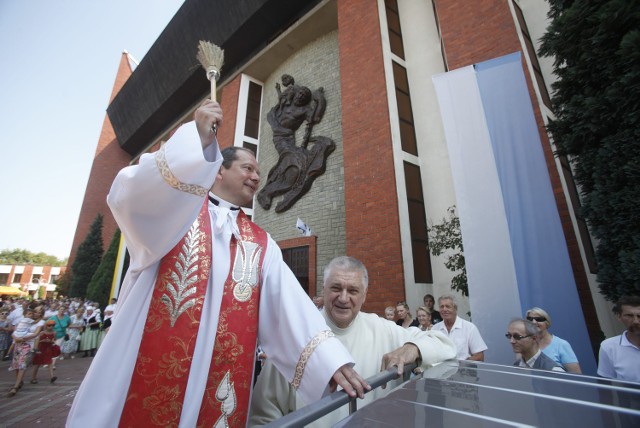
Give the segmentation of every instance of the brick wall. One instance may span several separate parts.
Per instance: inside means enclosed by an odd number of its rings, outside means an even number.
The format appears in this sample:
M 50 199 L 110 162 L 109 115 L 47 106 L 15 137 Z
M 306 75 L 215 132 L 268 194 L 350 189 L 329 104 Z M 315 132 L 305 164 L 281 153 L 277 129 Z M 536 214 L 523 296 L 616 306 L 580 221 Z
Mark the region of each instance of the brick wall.
M 382 314 L 387 304 L 405 299 L 403 265 L 401 247 L 398 208 L 391 136 L 381 42 L 379 16 L 376 2 L 361 0 L 354 1 L 338 0 L 338 13 L 341 85 L 342 91 L 344 166 L 347 254 L 361 260 L 369 271 L 370 290 L 363 310 Z
M 218 130 L 217 138 L 221 149 L 232 146 L 234 143 L 234 138 L 236 123 L 236 116 L 240 86 L 240 78 L 239 76 L 230 82 L 220 91 L 220 95 L 218 100 L 223 108 L 223 124 Z

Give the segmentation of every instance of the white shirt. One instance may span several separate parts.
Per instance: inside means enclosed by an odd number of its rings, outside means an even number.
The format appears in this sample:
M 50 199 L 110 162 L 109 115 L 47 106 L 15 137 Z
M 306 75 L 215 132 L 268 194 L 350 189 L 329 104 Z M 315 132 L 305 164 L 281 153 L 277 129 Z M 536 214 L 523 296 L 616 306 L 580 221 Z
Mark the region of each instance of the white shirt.
M 640 382 L 640 349 L 629 341 L 627 337 L 626 329 L 621 335 L 610 338 L 603 341 L 600 346 L 598 367 L 597 374 L 603 377 L 634 382 Z
M 43 319 L 48 319 L 56 315 L 57 315 L 58 312 L 56 308 L 55 310 L 48 309 L 45 312 Z
M 104 311 L 105 316 L 105 320 L 106 320 L 113 317 L 117 306 L 117 304 L 110 304 L 108 305 L 107 305 Z
M 23 318 L 23 309 L 22 305 L 16 305 L 16 308 L 11 311 L 7 318 L 10 321 L 11 325 L 16 326 L 19 321 Z
M 116 177 L 108 197 L 108 203 L 121 229 L 131 256 L 131 262 L 119 297 L 117 313 L 102 345 L 108 352 L 98 352 L 76 396 L 67 420 L 67 427 L 115 427 L 119 422 L 135 363 L 161 259 L 175 246 L 190 228 L 201 209 L 206 195 L 197 195 L 173 188 L 160 173 L 154 154 L 144 154 L 139 165 L 125 168 Z M 269 236 L 261 274 L 262 284 L 259 312 L 258 341 L 269 357 L 291 381 L 303 348 L 321 331 L 329 328 L 282 259 L 282 254 L 276 243 Z M 203 305 L 201 320 L 180 420 L 180 427 L 195 427 L 204 390 L 217 329 L 224 284 L 229 273 L 231 224 L 225 221 L 222 233 L 212 233 L 214 263 Z M 203 151 L 195 124 L 189 123 L 181 127 L 163 148 L 169 171 L 178 183 L 210 190 L 222 161 L 221 155 L 215 143 Z M 306 365 L 299 390 L 311 402 L 328 392 L 328 383 L 336 369 L 354 360 L 336 338 L 328 338 L 316 347 Z M 209 202 L 208 207 L 213 231 L 221 208 Z M 109 385 L 109 395 L 104 395 L 104 386 Z M 223 215 L 230 215 L 228 208 Z M 234 217 L 239 211 L 231 211 Z
M 457 354 L 456 358 L 460 360 L 465 360 L 473 354 L 487 350 L 488 348 L 481 336 L 479 331 L 474 324 L 459 317 L 456 317 L 456 320 L 449 333 L 443 320 L 432 327 L 432 330 L 439 331 L 443 333 L 455 343 L 457 350 Z
M 365 379 L 379 373 L 383 355 L 399 348 L 407 343 L 414 343 L 420 349 L 423 369 L 448 359 L 455 358 L 454 344 L 439 332 L 424 332 L 415 327 L 404 328 L 375 314 L 360 312 L 347 328 L 342 329 L 335 326 L 323 310 L 323 315 L 331 329 L 354 357 L 356 362 L 354 369 Z M 288 383 L 269 362 L 269 357 L 259 376 L 255 386 L 251 404 L 249 426 L 262 425 L 304 406 L 304 400 L 295 393 Z M 308 427 L 329 427 L 348 416 L 348 406 L 344 406 L 306 426 Z M 389 383 L 386 389 L 378 388 L 366 394 L 364 400 L 358 400 L 359 408 L 387 394 L 396 386 L 403 382 L 402 377 Z

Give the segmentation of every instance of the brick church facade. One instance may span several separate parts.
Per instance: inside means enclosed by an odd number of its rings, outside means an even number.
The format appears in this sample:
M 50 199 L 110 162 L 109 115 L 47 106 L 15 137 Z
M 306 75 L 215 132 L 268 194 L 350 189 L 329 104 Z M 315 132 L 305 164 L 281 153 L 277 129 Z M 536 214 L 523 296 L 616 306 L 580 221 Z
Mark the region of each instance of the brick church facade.
M 104 215 L 103 241 L 109 243 L 117 227 L 104 200 L 117 170 L 136 161 L 143 152 L 155 151 L 177 126 L 191 119 L 195 107 L 206 97 L 209 84 L 195 57 L 198 39 L 209 40 L 225 48 L 225 63 L 218 86 L 218 98 L 225 112 L 225 120 L 217 135 L 221 146 L 242 145 L 255 149 L 262 169 L 262 186 L 278 158 L 266 113 L 279 101 L 276 87 L 285 73 L 294 77 L 296 84 L 314 90 L 322 87 L 327 103 L 325 114 L 312 133 L 333 139 L 337 149 L 327 157 L 326 171 L 315 180 L 310 190 L 287 211 L 264 210 L 255 200 L 249 214 L 279 242 L 286 259 L 310 295 L 319 294 L 323 268 L 334 256 L 346 254 L 362 260 L 370 272 L 370 289 L 363 310 L 382 314 L 385 307 L 406 300 L 414 313 L 424 294 L 449 295 L 452 274 L 444 266 L 444 258 L 429 256 L 427 224 L 440 221 L 456 202 L 441 118 L 431 76 L 519 51 L 539 134 L 584 317 L 593 342 L 601 330 L 614 329 L 608 306 L 597 292 L 588 231 L 575 215 L 578 199 L 568 166 L 556 158 L 544 125 L 552 116 L 548 93 L 553 79 L 550 59 L 536 57 L 536 48 L 546 26 L 547 3 L 542 0 L 314 0 L 302 1 L 268 0 L 243 2 L 229 1 L 187 0 L 134 72 L 126 54 L 123 54 L 95 157 L 70 258 L 70 265 L 98 212 Z M 299 217 L 313 230 L 312 236 L 302 237 L 295 226 Z M 470 309 L 466 299 L 460 298 L 460 316 Z

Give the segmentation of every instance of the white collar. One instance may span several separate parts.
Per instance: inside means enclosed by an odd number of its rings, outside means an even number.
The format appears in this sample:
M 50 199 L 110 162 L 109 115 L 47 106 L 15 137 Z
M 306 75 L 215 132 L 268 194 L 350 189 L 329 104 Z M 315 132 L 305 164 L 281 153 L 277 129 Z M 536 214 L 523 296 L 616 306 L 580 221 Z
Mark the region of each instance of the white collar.
M 539 348 L 538 351 L 529 359 L 524 363 L 529 367 L 532 368 L 536 361 L 538 359 L 542 352 Z
M 239 208 L 210 192 L 210 201 L 211 201 L 210 206 L 216 214 L 216 219 L 213 226 L 215 234 L 222 233 L 225 229 L 230 231 L 239 241 L 240 239 L 240 233 L 237 224 L 237 217 L 239 212 Z M 218 202 L 217 206 L 211 199 L 214 198 Z
M 221 207 L 223 207 L 236 211 L 240 209 L 241 208 L 223 199 L 217 195 L 210 191 L 209 193 L 210 199 L 210 201 L 215 205 Z M 219 203 L 217 205 L 215 202 L 211 201 L 211 197 Z

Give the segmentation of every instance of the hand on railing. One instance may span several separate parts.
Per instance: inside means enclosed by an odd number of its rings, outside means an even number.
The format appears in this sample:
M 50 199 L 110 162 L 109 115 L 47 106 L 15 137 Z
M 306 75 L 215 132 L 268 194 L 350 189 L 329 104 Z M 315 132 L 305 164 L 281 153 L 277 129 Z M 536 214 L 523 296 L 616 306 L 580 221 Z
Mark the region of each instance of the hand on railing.
M 298 427 L 306 425 L 342 406 L 348 403 L 350 406 L 350 414 L 356 411 L 356 398 L 352 398 L 343 390 L 337 391 L 310 405 L 304 407 L 264 426 L 270 428 Z M 366 381 L 371 387 L 370 393 L 376 388 L 385 385 L 389 382 L 399 377 L 396 367 L 392 367 L 385 371 L 366 379 Z M 416 363 L 412 363 L 404 365 L 403 374 L 403 380 L 408 380 L 414 368 L 417 367 Z

